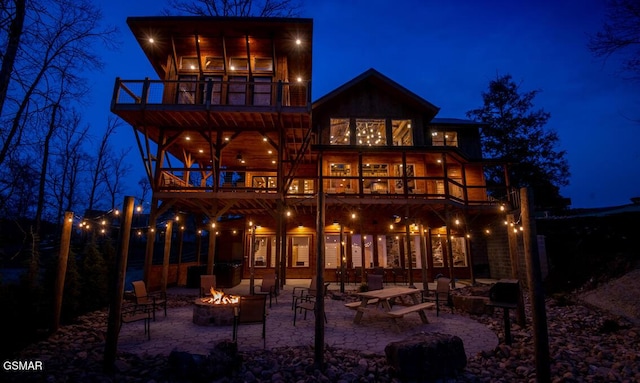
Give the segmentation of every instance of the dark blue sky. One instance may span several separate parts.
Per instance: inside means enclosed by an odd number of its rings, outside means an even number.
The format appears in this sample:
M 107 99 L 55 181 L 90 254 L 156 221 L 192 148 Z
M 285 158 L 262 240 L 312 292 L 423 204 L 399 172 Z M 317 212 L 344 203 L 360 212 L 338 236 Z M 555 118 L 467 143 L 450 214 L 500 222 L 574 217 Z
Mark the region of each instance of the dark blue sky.
M 551 117 L 546 127 L 557 131 L 560 137 L 559 150 L 566 150 L 571 172 L 570 185 L 561 190 L 563 195 L 572 199 L 572 208 L 595 207 L 628 204 L 630 198 L 640 195 L 640 82 L 627 81 L 619 71 L 619 61 L 614 57 L 605 63 L 593 57 L 587 48 L 588 37 L 601 27 L 605 12 L 603 0 L 531 1 L 490 1 L 460 0 L 446 1 L 414 0 L 307 0 L 301 16 L 314 18 L 313 55 L 313 96 L 315 100 L 368 69 L 374 68 L 442 109 L 437 117 L 465 118 L 466 111 L 482 106 L 481 94 L 496 75 L 511 74 L 523 91 L 541 90 L 533 105 L 550 113 Z M 154 16 L 160 14 L 165 2 L 156 0 L 112 0 L 104 10 L 106 21 L 121 28 L 122 50 L 109 53 L 105 59 L 105 70 L 96 81 L 92 126 L 102 130 L 108 115 L 115 77 L 138 79 L 155 75 L 125 24 L 127 16 Z M 117 136 L 121 142 L 130 142 L 134 178 L 132 184 L 136 185 L 144 170 L 131 127 L 124 127 Z

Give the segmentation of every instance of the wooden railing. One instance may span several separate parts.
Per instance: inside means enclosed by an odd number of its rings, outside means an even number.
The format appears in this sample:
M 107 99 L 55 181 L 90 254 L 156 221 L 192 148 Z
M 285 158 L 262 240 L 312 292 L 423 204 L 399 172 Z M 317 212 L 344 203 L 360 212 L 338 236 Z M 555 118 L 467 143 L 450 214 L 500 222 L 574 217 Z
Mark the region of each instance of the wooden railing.
M 299 82 L 291 83 L 279 81 L 275 82 L 216 81 L 212 80 L 201 81 L 169 80 L 123 80 L 117 77 L 112 100 L 112 108 L 118 105 L 204 105 L 208 107 L 219 106 L 290 107 L 301 107 L 310 108 L 311 102 L 311 91 L 310 82 Z

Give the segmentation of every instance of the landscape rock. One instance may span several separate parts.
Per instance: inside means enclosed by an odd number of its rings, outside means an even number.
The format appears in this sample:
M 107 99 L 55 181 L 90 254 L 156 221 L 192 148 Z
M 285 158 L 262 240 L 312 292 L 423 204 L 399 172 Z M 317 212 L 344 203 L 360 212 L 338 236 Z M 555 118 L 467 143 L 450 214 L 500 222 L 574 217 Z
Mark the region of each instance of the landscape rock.
M 385 352 L 388 362 L 402 379 L 411 380 L 422 379 L 428 381 L 456 376 L 466 367 L 467 359 L 462 340 L 458 336 L 436 333 L 424 333 L 405 340 L 391 343 L 385 347 Z

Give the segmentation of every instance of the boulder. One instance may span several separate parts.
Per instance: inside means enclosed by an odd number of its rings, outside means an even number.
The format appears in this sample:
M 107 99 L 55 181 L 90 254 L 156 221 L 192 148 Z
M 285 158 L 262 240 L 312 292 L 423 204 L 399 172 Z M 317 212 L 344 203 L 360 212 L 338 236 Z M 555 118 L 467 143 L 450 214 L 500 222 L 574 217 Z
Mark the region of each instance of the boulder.
M 485 305 L 489 302 L 489 297 L 477 296 L 453 296 L 453 301 L 454 307 L 458 310 L 478 315 L 489 314 L 493 314 L 493 307 Z
M 242 358 L 238 354 L 236 342 L 226 341 L 221 341 L 211 350 L 209 355 L 194 354 L 175 350 L 170 353 L 169 358 L 169 362 L 172 378 L 180 381 L 185 380 L 195 382 L 205 382 L 230 376 L 239 370 L 242 363 Z
M 426 382 L 455 376 L 464 369 L 467 363 L 467 358 L 461 338 L 453 335 L 437 333 L 421 333 L 404 340 L 390 343 L 385 348 L 386 360 L 394 369 L 399 378 L 405 381 L 415 381 Z

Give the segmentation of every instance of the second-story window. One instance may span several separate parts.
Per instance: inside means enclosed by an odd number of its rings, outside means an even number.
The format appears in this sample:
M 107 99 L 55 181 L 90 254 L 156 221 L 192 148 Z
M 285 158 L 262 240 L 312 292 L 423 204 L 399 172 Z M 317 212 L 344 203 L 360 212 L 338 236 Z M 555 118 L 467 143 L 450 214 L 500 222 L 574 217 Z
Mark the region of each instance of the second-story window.
M 384 119 L 356 119 L 356 144 L 363 146 L 384 146 L 387 144 L 386 135 L 386 125 Z
M 345 118 L 331 118 L 330 121 L 330 145 L 349 145 L 350 139 L 349 119 Z
M 207 71 L 224 71 L 224 59 L 221 57 L 206 57 L 205 60 L 205 65 L 204 69 Z
M 457 132 L 447 131 L 442 132 L 438 131 L 436 132 L 432 132 L 432 146 L 452 146 L 457 147 L 458 145 Z
M 248 61 L 246 57 L 231 57 L 230 60 L 229 69 L 232 71 L 248 71 Z
M 391 122 L 392 130 L 393 146 L 413 146 L 413 134 L 411 120 L 392 120 Z
M 253 91 L 253 105 L 266 106 L 271 105 L 271 100 L 272 88 L 271 77 L 254 77 L 253 80 L 254 84 Z
M 184 71 L 197 71 L 199 68 L 197 57 L 182 57 L 181 60 L 181 64 L 180 69 Z
M 228 95 L 228 105 L 246 105 L 246 96 L 247 80 L 245 76 L 229 76 Z
M 254 71 L 262 73 L 273 72 L 273 60 L 270 58 L 255 58 L 254 61 Z

